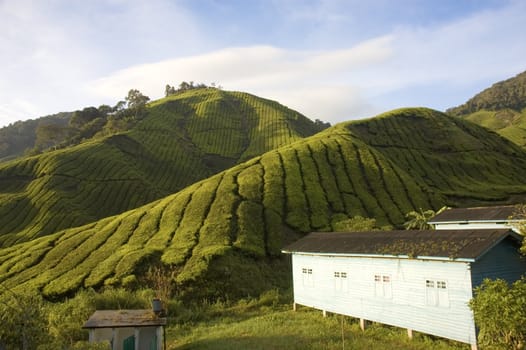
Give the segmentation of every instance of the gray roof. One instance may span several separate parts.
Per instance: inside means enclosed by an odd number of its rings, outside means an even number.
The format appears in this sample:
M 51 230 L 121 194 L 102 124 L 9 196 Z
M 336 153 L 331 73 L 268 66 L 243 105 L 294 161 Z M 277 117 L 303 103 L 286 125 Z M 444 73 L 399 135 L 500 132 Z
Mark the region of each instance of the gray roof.
M 151 309 L 138 310 L 96 310 L 84 325 L 83 328 L 107 328 L 130 327 L 146 327 L 166 325 L 166 318 L 157 317 Z
M 444 260 L 457 259 L 466 259 L 470 261 L 475 261 L 501 241 L 509 237 L 518 242 L 522 240 L 521 236 L 508 229 L 481 229 L 477 230 L 417 230 L 374 231 L 366 232 L 317 232 L 311 233 L 284 248 L 283 253 L 301 253 L 327 255 L 365 256 L 385 257 L 432 258 Z
M 466 208 L 453 208 L 446 210 L 432 218 L 429 222 L 430 224 L 452 222 L 466 222 L 470 221 L 485 222 L 491 221 L 492 222 L 503 222 L 510 221 L 511 216 L 515 214 L 517 207 L 514 205 L 509 205 L 505 206 L 480 207 Z

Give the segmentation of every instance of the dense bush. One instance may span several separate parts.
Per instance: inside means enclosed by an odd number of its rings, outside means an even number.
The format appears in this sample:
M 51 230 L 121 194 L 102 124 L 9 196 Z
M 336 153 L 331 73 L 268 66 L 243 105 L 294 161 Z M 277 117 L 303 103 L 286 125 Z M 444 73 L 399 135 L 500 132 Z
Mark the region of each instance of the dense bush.
M 469 302 L 474 314 L 475 321 L 480 330 L 478 336 L 478 340 L 480 345 L 492 347 L 499 349 L 523 349 L 526 344 L 526 277 L 511 284 L 501 279 L 495 280 L 486 279 L 480 286 L 475 289 L 475 297 Z
M 148 289 L 133 291 L 109 288 L 101 292 L 96 292 L 92 290 L 83 290 L 77 293 L 73 298 L 54 303 L 47 302 L 36 292 L 19 293 L 15 294 L 7 290 L 0 297 L 0 349 L 54 350 L 59 349 L 106 349 L 103 344 L 87 344 L 88 332 L 81 327 L 95 310 L 114 309 L 147 309 L 151 307 L 151 301 L 154 296 L 154 292 Z
M 51 337 L 47 331 L 47 318 L 42 297 L 36 293 L 21 293 L 15 294 L 8 291 L 1 290 L 4 294 L 0 295 L 0 349 L 20 349 L 24 350 L 35 349 L 42 343 L 48 343 Z

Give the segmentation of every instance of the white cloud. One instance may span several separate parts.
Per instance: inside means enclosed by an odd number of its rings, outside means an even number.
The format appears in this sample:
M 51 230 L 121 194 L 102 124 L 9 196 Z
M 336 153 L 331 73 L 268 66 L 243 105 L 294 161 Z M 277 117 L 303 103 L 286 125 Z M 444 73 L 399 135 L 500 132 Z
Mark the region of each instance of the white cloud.
M 97 105 L 114 101 L 99 101 L 100 96 L 86 95 L 85 83 L 97 77 L 124 66 L 158 59 L 166 54 L 170 55 L 184 47 L 191 53 L 194 47 L 192 43 L 199 42 L 199 32 L 190 14 L 174 2 L 162 0 L 142 1 L 101 0 L 85 1 L 66 1 L 0 0 L 0 87 L 0 126 L 19 120 L 58 112 L 79 109 L 89 105 Z
M 182 80 L 207 83 L 216 82 L 228 89 L 245 91 L 276 100 L 311 117 L 333 122 L 372 115 L 396 107 L 411 105 L 425 105 L 442 109 L 461 103 L 493 82 L 513 76 L 525 69 L 526 43 L 520 30 L 526 21 L 526 2 L 516 0 L 499 7 L 448 21 L 444 18 L 432 23 L 407 24 L 403 26 L 368 24 L 367 12 L 369 4 L 357 1 L 347 10 L 347 1 L 318 1 L 312 6 L 293 0 L 274 2 L 275 7 L 296 9 L 292 22 L 279 9 L 278 28 L 283 29 L 283 40 L 263 45 L 261 39 L 248 46 L 232 41 L 228 43 L 213 41 L 223 36 L 201 30 L 222 30 L 213 27 L 223 22 L 203 26 L 207 17 L 185 7 L 184 3 L 162 0 L 143 1 L 97 0 L 87 2 L 12 0 L 0 1 L 0 125 L 10 121 L 105 103 L 112 104 L 126 96 L 128 89 L 137 88 L 154 99 L 162 96 L 165 84 L 178 85 Z M 376 38 L 363 41 L 370 33 L 379 33 Z M 374 2 L 371 9 L 378 9 L 383 2 Z M 291 37 L 295 46 L 286 47 Z M 349 35 L 361 31 L 367 35 Z
M 390 37 L 385 37 L 366 42 L 349 49 L 324 52 L 289 50 L 266 46 L 226 49 L 202 55 L 165 61 L 137 66 L 116 72 L 110 76 L 94 81 L 90 90 L 104 97 L 118 98 L 125 95 L 130 88 L 137 88 L 151 97 L 160 97 L 166 83 L 176 85 L 182 81 L 192 81 L 208 83 L 217 82 L 229 90 L 240 90 L 260 94 L 264 97 L 273 98 L 312 117 L 325 115 L 324 120 L 335 121 L 345 112 L 345 117 L 351 117 L 354 104 L 361 110 L 366 103 L 360 100 L 357 86 L 346 84 L 342 76 L 386 61 L 390 55 Z

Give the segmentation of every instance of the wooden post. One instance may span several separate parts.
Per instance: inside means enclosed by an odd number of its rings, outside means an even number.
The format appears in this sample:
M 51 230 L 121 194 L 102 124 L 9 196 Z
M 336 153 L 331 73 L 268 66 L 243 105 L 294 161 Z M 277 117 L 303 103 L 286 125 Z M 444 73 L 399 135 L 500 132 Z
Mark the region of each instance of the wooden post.
M 328 311 L 324 310 L 321 312 L 323 313 L 323 317 L 326 318 L 327 316 L 327 312 Z
M 413 339 L 413 333 L 412 329 L 407 329 L 407 334 L 409 339 Z
M 297 311 L 297 305 L 294 301 L 293 306 L 293 311 Z
M 366 325 L 366 320 L 362 318 L 360 318 L 360 327 L 362 331 L 365 331 Z
M 475 344 L 471 344 L 471 350 L 478 350 L 478 347 L 476 342 Z

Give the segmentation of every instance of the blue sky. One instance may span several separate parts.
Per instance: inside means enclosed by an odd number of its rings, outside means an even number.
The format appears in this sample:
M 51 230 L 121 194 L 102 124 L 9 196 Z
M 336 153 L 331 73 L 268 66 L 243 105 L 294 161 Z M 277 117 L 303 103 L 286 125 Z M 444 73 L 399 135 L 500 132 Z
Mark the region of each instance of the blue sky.
M 516 0 L 239 0 L 0 0 L 0 126 L 19 120 L 106 104 L 113 105 L 124 98 L 130 89 L 137 88 L 153 99 L 162 97 L 166 83 L 177 86 L 182 80 L 219 84 L 226 90 L 239 90 L 276 100 L 314 119 L 336 122 L 367 117 L 395 108 L 407 106 L 425 106 L 441 110 L 458 105 L 495 82 L 512 77 L 526 69 L 526 43 L 522 29 L 526 20 L 526 1 Z

